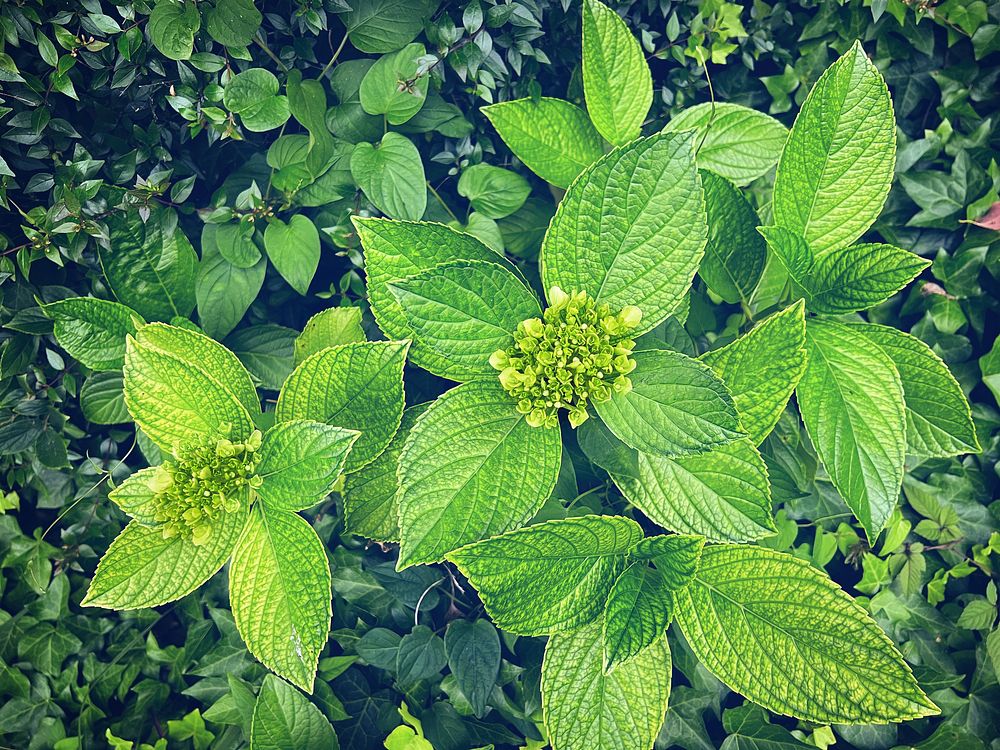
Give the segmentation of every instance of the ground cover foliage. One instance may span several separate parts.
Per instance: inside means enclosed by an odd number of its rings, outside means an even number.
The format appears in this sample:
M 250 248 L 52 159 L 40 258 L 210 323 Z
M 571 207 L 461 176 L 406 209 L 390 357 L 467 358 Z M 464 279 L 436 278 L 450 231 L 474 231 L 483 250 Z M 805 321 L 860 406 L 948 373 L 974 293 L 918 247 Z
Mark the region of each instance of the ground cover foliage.
M 995 163 L 1000 6 L 984 2 L 710 2 L 587 3 L 205 2 L 3 4 L 0 263 L 0 747 L 207 747 L 570 748 L 996 747 L 1000 733 L 996 575 L 1000 350 L 996 343 L 1000 167 Z

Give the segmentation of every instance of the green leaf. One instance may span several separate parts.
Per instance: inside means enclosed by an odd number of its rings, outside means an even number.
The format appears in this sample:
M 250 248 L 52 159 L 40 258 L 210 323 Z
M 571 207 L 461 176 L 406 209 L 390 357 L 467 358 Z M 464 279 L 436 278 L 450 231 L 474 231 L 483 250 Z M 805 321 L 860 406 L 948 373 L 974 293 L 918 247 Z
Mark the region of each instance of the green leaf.
M 313 354 L 323 349 L 348 343 L 365 341 L 366 337 L 361 324 L 362 312 L 361 307 L 337 307 L 320 311 L 309 319 L 294 343 L 294 361 L 296 366 Z
M 241 268 L 224 259 L 207 226 L 202 235 L 202 259 L 197 273 L 196 292 L 199 321 L 206 333 L 215 338 L 223 338 L 232 331 L 241 320 L 263 286 L 267 262 L 262 256 L 253 267 Z
M 418 76 L 419 62 L 427 53 L 422 43 L 413 43 L 395 52 L 381 56 L 367 72 L 361 82 L 359 93 L 362 108 L 370 115 L 384 115 L 389 125 L 400 125 L 411 119 L 423 106 L 427 96 L 429 77 L 426 73 Z M 405 86 L 408 81 L 413 81 L 413 85 Z
M 331 577 L 324 545 L 307 521 L 295 514 L 258 504 L 250 513 L 246 529 L 234 551 L 229 578 L 231 607 L 237 627 L 250 652 L 270 669 L 307 691 L 312 691 L 319 655 L 326 643 L 332 615 L 331 598 Z
M 388 288 L 389 282 L 413 276 L 446 262 L 460 260 L 490 261 L 505 264 L 503 257 L 470 235 L 457 232 L 441 224 L 420 222 L 393 221 L 352 217 L 364 250 L 365 270 L 369 300 L 373 314 L 381 330 L 387 337 L 396 339 L 411 338 L 414 334 L 407 322 L 405 313 Z M 430 350 L 417 344 L 410 353 L 411 362 L 426 369 L 447 368 L 448 362 Z
M 895 722 L 939 713 L 920 689 L 908 666 L 880 627 L 844 591 L 806 561 L 757 546 L 706 546 L 695 581 L 677 594 L 677 618 L 686 639 L 699 660 L 727 685 L 773 712 L 819 723 L 865 724 Z
M 422 680 L 437 676 L 447 663 L 444 642 L 435 632 L 425 625 L 416 625 L 411 632 L 402 637 L 397 650 L 395 666 L 395 673 L 400 685 L 412 686 Z
M 605 666 L 609 671 L 635 656 L 663 635 L 673 615 L 673 599 L 670 591 L 664 586 L 663 575 L 645 561 L 638 561 L 630 564 L 615 581 L 609 593 L 603 619 L 603 635 L 605 651 Z
M 347 532 L 364 536 L 382 542 L 399 542 L 398 509 L 398 492 L 399 482 L 397 476 L 399 457 L 406 439 L 416 420 L 433 402 L 426 402 L 408 408 L 404 411 L 399 429 L 385 450 L 368 465 L 345 477 L 343 493 L 345 527 Z
M 542 314 L 537 297 L 510 270 L 496 263 L 480 261 L 456 261 L 439 265 L 404 279 L 389 282 L 388 287 L 402 309 L 415 340 L 414 349 L 429 348 L 435 356 L 428 362 L 427 369 L 437 375 L 461 382 L 480 377 L 496 377 L 496 372 L 489 362 L 491 353 L 512 345 L 514 332 L 521 321 Z
M 306 419 L 361 432 L 347 459 L 345 471 L 352 472 L 371 462 L 386 448 L 399 426 L 404 406 L 403 383 L 403 368 L 409 343 L 387 341 L 383 342 L 355 342 L 323 350 L 303 361 L 288 378 L 279 397 L 275 413 L 278 421 Z
M 366 53 L 386 53 L 399 49 L 414 39 L 423 30 L 425 18 L 437 8 L 437 2 L 422 0 L 355 0 L 341 16 L 349 35 L 350 42 L 359 50 Z
M 134 421 L 155 444 L 169 454 L 180 446 L 201 444 L 227 438 L 237 441 L 245 440 L 254 429 L 251 415 L 235 393 L 207 370 L 170 352 L 130 338 L 127 346 L 124 370 L 125 403 Z
M 294 511 L 306 509 L 323 499 L 332 489 L 344 467 L 346 459 L 359 433 L 330 425 L 307 420 L 292 420 L 278 423 L 264 434 L 257 472 L 264 482 L 256 491 L 267 508 Z
M 288 97 L 279 94 L 279 80 L 269 71 L 263 68 L 251 68 L 236 75 L 225 85 L 223 96 L 223 103 L 227 109 L 240 115 L 243 126 L 252 132 L 262 132 L 276 129 L 285 123 L 290 116 Z
M 153 43 L 160 52 L 172 60 L 188 60 L 192 54 L 195 35 L 200 28 L 201 20 L 196 4 L 192 2 L 172 0 L 157 0 L 148 20 L 147 30 Z
M 124 403 L 124 386 L 122 373 L 114 371 L 96 373 L 87 378 L 80 390 L 80 404 L 85 418 L 94 424 L 105 425 L 121 424 L 132 420 Z
M 228 559 L 246 524 L 247 514 L 245 510 L 221 514 L 212 524 L 211 536 L 203 544 L 195 545 L 190 537 L 178 536 L 165 539 L 161 528 L 145 526 L 136 521 L 130 522 L 114 541 L 100 561 L 82 605 L 124 610 L 159 606 L 183 597 L 195 590 L 215 574 Z
M 195 279 L 198 261 L 193 248 L 187 238 L 177 226 L 177 215 L 165 210 L 156 210 L 144 224 L 137 210 L 115 215 L 108 219 L 111 248 L 99 246 L 99 259 L 109 285 L 118 300 L 135 311 L 145 320 L 169 320 L 175 317 L 187 317 L 195 306 Z
M 764 710 L 752 704 L 745 704 L 736 708 L 726 710 L 723 714 L 723 725 L 728 735 L 720 750 L 810 750 L 813 746 L 799 741 L 785 728 L 768 722 L 768 716 Z
M 706 353 L 701 358 L 725 383 L 734 400 L 742 425 L 755 445 L 759 445 L 775 426 L 806 367 L 804 307 L 800 302 L 766 318 L 745 334 L 726 346 Z
M 298 750 L 339 750 L 338 738 L 333 728 L 321 711 L 294 688 L 272 675 L 265 675 L 254 709 L 250 733 L 250 745 L 253 750 L 287 750 L 292 747 Z
M 807 368 L 797 388 L 797 400 L 807 432 L 834 485 L 863 526 L 871 542 L 875 539 L 896 506 L 902 480 L 906 447 L 904 399 L 900 377 L 893 362 L 881 348 L 869 341 L 861 331 L 840 323 L 811 319 L 806 328 Z
M 906 410 L 906 430 L 907 452 L 913 456 L 947 457 L 981 450 L 967 399 L 948 367 L 927 344 L 911 335 L 890 327 L 871 324 L 859 324 L 855 327 L 868 339 L 887 354 L 899 372 Z
M 351 156 L 350 169 L 355 181 L 374 206 L 391 218 L 419 220 L 425 212 L 427 196 L 423 164 L 418 150 L 406 136 L 393 132 L 387 132 L 378 147 L 366 142 L 357 143 Z
M 764 270 L 767 258 L 767 244 L 756 229 L 759 222 L 756 212 L 742 193 L 727 180 L 710 172 L 702 171 L 701 178 L 704 187 L 709 234 L 704 257 L 698 272 L 711 290 L 726 302 L 748 304 Z
M 838 315 L 867 309 L 883 302 L 907 285 L 929 266 L 930 262 L 908 251 L 889 245 L 876 243 L 855 245 L 831 251 L 818 258 L 811 268 L 805 288 L 807 293 L 807 306 L 814 312 Z
M 202 231 L 202 245 L 213 242 L 224 259 L 241 269 L 250 268 L 257 264 L 261 258 L 261 253 L 254 241 L 254 226 L 246 222 L 222 224 L 206 224 Z
M 270 220 L 264 233 L 265 248 L 269 258 L 283 278 L 301 295 L 307 294 L 309 287 L 318 267 L 320 259 L 320 242 L 318 230 L 311 220 L 302 214 L 295 214 L 287 224 L 279 219 Z
M 127 515 L 143 524 L 151 526 L 157 523 L 153 501 L 157 493 L 157 481 L 160 474 L 160 467 L 147 467 L 132 474 L 109 493 L 108 497 Z
M 701 454 L 671 458 L 639 454 L 635 476 L 612 472 L 612 477 L 625 496 L 640 510 L 658 525 L 676 532 L 698 534 L 712 540 L 738 542 L 753 541 L 772 534 L 776 531 L 771 514 L 771 495 L 766 465 L 750 439 L 742 439 Z
M 653 90 L 651 73 L 639 44 L 618 14 L 597 0 L 584 0 L 582 11 L 583 84 L 589 116 L 598 132 L 614 145 L 622 145 L 638 137 L 643 123 L 652 103 Z
M 733 400 L 723 383 L 707 365 L 679 353 L 661 349 L 636 352 L 633 357 L 637 365 L 631 375 L 632 389 L 625 393 L 614 393 L 609 401 L 594 404 L 597 413 L 614 434 L 628 446 L 645 453 L 663 456 L 674 456 L 700 453 L 745 437 Z
M 775 223 L 801 235 L 818 257 L 831 250 L 850 244 L 868 229 L 882 210 L 892 180 L 895 160 L 895 123 L 889 92 L 883 79 L 858 42 L 821 76 L 814 86 L 796 119 L 778 165 L 773 200 Z
M 644 317 L 636 335 L 655 327 L 674 311 L 686 293 L 703 254 L 707 236 L 704 201 L 688 135 L 665 134 L 642 139 L 610 153 L 583 172 L 566 193 L 549 226 L 541 250 L 542 276 L 545 290 L 557 285 L 565 291 L 585 291 L 616 311 L 628 305 L 639 306 Z
M 238 48 L 248 46 L 252 41 L 262 22 L 262 16 L 255 6 L 253 0 L 218 0 L 213 8 L 208 11 L 206 21 L 206 26 L 210 36 L 218 42 L 228 47 Z
M 399 461 L 399 521 L 401 541 L 398 568 L 439 561 L 459 547 L 521 526 L 537 512 L 554 488 L 561 464 L 561 437 L 558 429 L 530 427 L 497 381 L 471 381 L 442 394 L 416 421 L 404 444 Z
M 581 172 L 604 155 L 601 137 L 584 111 L 572 103 L 559 99 L 543 97 L 538 100 L 528 98 L 494 104 L 481 109 L 506 144 L 521 161 L 538 176 L 557 187 L 568 188 Z
M 804 295 L 804 290 L 809 282 L 809 274 L 814 263 L 814 254 L 805 239 L 794 231 L 778 226 L 762 226 L 757 229 L 765 239 L 769 247 L 795 286 L 795 291 L 801 291 Z
M 699 144 L 697 155 L 699 167 L 709 170 L 741 186 L 746 185 L 766 173 L 777 163 L 788 136 L 788 129 L 778 121 L 763 113 L 738 104 L 705 102 L 686 108 L 673 117 L 664 129 L 664 133 L 695 130 L 695 143 Z
M 651 560 L 663 575 L 662 584 L 667 590 L 676 591 L 687 585 L 697 570 L 706 540 L 701 536 L 672 534 L 648 537 L 640 541 L 633 555 L 637 559 Z
M 486 712 L 490 695 L 497 680 L 501 663 L 501 651 L 500 640 L 495 627 L 486 618 L 472 621 L 456 620 L 449 623 L 445 636 L 445 646 L 449 668 L 476 716 L 481 719 Z
M 295 330 L 273 323 L 265 323 L 258 325 L 252 325 L 233 332 L 224 341 L 225 346 L 230 349 L 247 369 L 260 387 L 271 390 L 278 391 L 294 367 L 294 343 L 298 335 Z
M 126 336 L 135 333 L 138 315 L 129 308 L 119 303 L 87 297 L 75 297 L 61 300 L 42 306 L 43 313 L 54 321 L 53 333 L 61 347 L 85 366 L 94 370 L 111 370 L 120 369 L 124 362 Z
M 458 193 L 469 200 L 474 210 L 491 219 L 500 219 L 506 217 L 520 209 L 529 196 L 531 189 L 526 179 L 513 171 L 483 163 L 467 167 L 462 173 L 457 186 Z
M 546 732 L 553 747 L 559 750 L 650 750 L 663 723 L 669 697 L 672 666 L 670 654 L 665 637 L 659 638 L 650 646 L 608 674 L 604 669 L 604 650 L 600 623 L 594 623 L 569 633 L 552 635 L 546 646 L 541 678 L 542 707 Z
M 628 556 L 642 538 L 642 530 L 633 520 L 617 516 L 581 516 L 541 523 L 468 545 L 449 554 L 447 558 L 456 565 L 476 588 L 487 611 L 498 627 L 517 635 L 540 635 L 571 630 L 597 619 L 604 609 L 608 591 L 626 566 Z

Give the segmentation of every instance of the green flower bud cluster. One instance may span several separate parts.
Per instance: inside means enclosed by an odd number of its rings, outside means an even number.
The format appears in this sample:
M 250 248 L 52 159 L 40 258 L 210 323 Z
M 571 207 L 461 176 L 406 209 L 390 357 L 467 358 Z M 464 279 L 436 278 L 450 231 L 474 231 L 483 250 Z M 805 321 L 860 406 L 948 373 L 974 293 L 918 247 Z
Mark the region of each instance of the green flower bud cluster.
M 499 378 L 503 387 L 517 402 L 517 409 L 531 426 L 554 427 L 558 425 L 558 409 L 567 408 L 570 424 L 575 428 L 588 418 L 587 401 L 598 403 L 609 400 L 613 393 L 626 393 L 632 388 L 628 375 L 636 366 L 631 356 L 635 343 L 629 336 L 641 320 L 641 310 L 630 305 L 613 315 L 607 304 L 598 304 L 584 292 L 568 293 L 554 286 L 549 295 L 551 305 L 544 311 L 542 319 L 530 318 L 518 324 L 512 347 L 492 353 L 489 363 L 500 372 Z
M 190 535 L 194 544 L 199 545 L 207 541 L 211 534 L 212 522 L 223 513 L 239 510 L 247 496 L 246 488 L 259 488 L 263 480 L 256 474 L 262 437 L 261 431 L 255 430 L 245 443 L 235 443 L 227 439 L 179 450 L 172 461 L 166 461 L 159 467 L 152 488 L 155 492 L 155 521 L 162 524 L 164 538 Z

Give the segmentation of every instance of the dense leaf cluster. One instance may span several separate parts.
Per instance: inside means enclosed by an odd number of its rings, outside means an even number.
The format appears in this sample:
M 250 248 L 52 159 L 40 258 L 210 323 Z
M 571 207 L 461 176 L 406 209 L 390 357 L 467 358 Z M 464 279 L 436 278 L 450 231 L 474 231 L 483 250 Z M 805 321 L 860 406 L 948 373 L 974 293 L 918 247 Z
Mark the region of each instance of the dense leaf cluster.
M 617 19 L 599 3 L 358 0 L 316 2 L 29 0 L 0 7 L 0 412 L 0 745 L 32 748 L 265 747 L 421 748 L 540 747 L 542 731 L 565 748 L 617 731 L 658 748 L 769 747 L 993 747 L 1000 732 L 1000 637 L 997 621 L 1000 354 L 997 130 L 1000 8 L 993 2 L 866 0 L 742 4 L 717 0 L 667 0 L 615 5 L 640 44 L 606 47 Z M 640 375 L 683 371 L 740 424 L 713 423 L 714 448 L 657 452 L 608 407 L 573 432 L 532 428 L 511 418 L 488 357 L 508 339 L 427 343 L 438 325 L 427 302 L 454 295 L 471 277 L 507 303 L 493 311 L 506 333 L 542 312 L 534 292 L 595 259 L 567 226 L 547 239 L 567 262 L 537 271 L 543 236 L 565 189 L 608 148 L 663 131 L 695 134 L 698 157 L 708 236 L 701 263 L 671 268 L 678 295 L 698 271 L 679 312 L 669 290 L 623 289 L 611 312 L 635 305 L 660 346 L 628 376 L 647 397 L 666 387 Z M 105 578 L 88 603 L 169 605 L 121 612 L 81 606 L 100 558 L 122 529 L 173 559 L 150 500 L 162 486 L 147 467 L 170 461 L 179 429 L 197 445 L 224 425 L 237 444 L 264 433 L 254 474 L 265 478 L 191 554 L 199 561 L 165 590 Z M 756 676 L 733 678 L 722 644 L 732 601 L 827 601 L 847 629 L 874 619 L 900 651 L 940 715 L 887 726 L 846 727 L 860 713 L 885 717 L 884 701 L 863 690 L 843 709 L 835 688 L 877 663 L 867 687 L 899 667 L 876 628 L 859 639 L 808 644 L 777 628 L 747 657 L 831 687 L 827 710 L 789 720 L 816 696 L 780 693 Z M 836 153 L 876 174 L 895 134 L 895 172 L 841 212 L 820 168 L 814 185 L 781 177 L 814 155 L 784 140 L 811 87 L 859 38 L 867 51 L 816 88 L 827 105 L 877 100 L 866 65 L 879 69 L 892 96 L 896 130 L 871 128 Z M 523 466 L 481 533 L 443 543 L 436 535 L 440 497 L 487 491 L 457 475 L 435 486 L 420 469 L 425 454 L 487 460 L 483 475 L 518 458 L 489 437 L 505 429 L 528 446 Z M 862 458 L 839 471 L 821 429 L 832 385 L 894 395 L 904 429 L 893 432 L 892 404 L 848 421 L 893 455 L 872 475 Z M 143 407 L 123 392 L 126 377 L 189 376 L 192 362 L 218 389 L 171 423 L 132 425 Z M 532 526 L 479 544 L 506 545 L 513 570 L 480 570 L 474 542 L 531 520 Z M 435 399 L 483 416 L 446 441 Z M 690 228 L 702 215 L 678 193 L 651 210 Z M 512 153 L 505 134 L 528 120 L 552 134 Z M 565 567 L 538 562 L 552 540 L 587 554 Z M 528 602 L 573 583 L 575 595 L 556 615 Z M 621 97 L 601 71 L 616 66 L 645 83 Z M 293 592 L 266 586 L 322 555 Z M 919 691 L 899 696 L 896 717 L 928 713 Z M 206 347 L 182 331 L 193 322 L 240 359 Z M 375 217 L 440 222 L 432 237 Z M 365 393 L 382 395 L 351 421 L 336 418 Z M 808 221 L 801 197 L 811 191 L 825 223 Z M 306 627 L 333 612 L 329 639 Z M 684 533 L 761 545 L 729 548 Z M 784 290 L 798 303 L 767 315 Z M 647 139 L 664 153 L 685 138 Z M 724 686 L 713 674 L 776 713 L 770 714 Z M 589 713 L 606 694 L 631 697 Z M 800 415 L 781 411 L 795 387 Z M 308 698 L 260 664 L 313 691 Z M 858 599 L 850 608 L 827 575 Z M 670 697 L 666 722 L 648 721 Z M 831 318 L 864 310 L 867 323 Z M 319 395 L 310 383 L 338 384 Z

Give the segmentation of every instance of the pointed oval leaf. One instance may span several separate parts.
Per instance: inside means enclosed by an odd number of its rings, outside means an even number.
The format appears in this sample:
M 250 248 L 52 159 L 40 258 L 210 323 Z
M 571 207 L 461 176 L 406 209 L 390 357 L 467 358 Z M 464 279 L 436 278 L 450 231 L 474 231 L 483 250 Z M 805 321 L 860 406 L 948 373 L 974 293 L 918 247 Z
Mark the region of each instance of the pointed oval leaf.
M 400 219 L 419 220 L 425 212 L 427 196 L 423 164 L 418 150 L 406 136 L 395 132 L 387 132 L 378 147 L 366 142 L 357 143 L 351 156 L 350 169 L 355 181 L 373 205 L 389 217 Z
M 86 297 L 79 297 L 60 300 L 43 306 L 43 313 L 54 321 L 53 332 L 59 345 L 74 358 L 90 369 L 101 371 L 119 369 L 124 365 L 125 343 L 127 335 L 135 333 L 138 315 L 126 306 L 115 302 Z
M 616 580 L 609 593 L 603 617 L 603 633 L 606 668 L 610 671 L 635 656 L 663 635 L 673 615 L 673 596 L 664 584 L 662 573 L 643 560 L 631 563 Z
M 265 248 L 270 259 L 275 268 L 294 290 L 301 295 L 306 295 L 319 264 L 321 251 L 319 234 L 314 223 L 304 215 L 298 214 L 293 216 L 287 224 L 279 219 L 274 219 L 269 222 L 264 233 Z
M 818 258 L 811 268 L 805 285 L 807 293 L 807 305 L 812 312 L 839 315 L 868 309 L 885 301 L 916 278 L 931 262 L 910 252 L 887 244 L 875 243 L 855 245 L 830 251 Z
M 711 290 L 727 302 L 748 304 L 763 273 L 767 258 L 767 244 L 755 228 L 760 224 L 756 211 L 739 190 L 725 178 L 703 170 L 701 174 L 705 195 L 709 234 L 706 250 L 699 269 L 699 274 Z
M 153 501 L 157 493 L 156 488 L 156 480 L 160 472 L 158 467 L 147 467 L 132 474 L 110 492 L 108 496 L 122 511 L 141 523 L 148 525 L 153 525 L 157 523 Z
M 449 667 L 477 717 L 481 717 L 485 714 L 489 697 L 497 680 L 501 663 L 501 644 L 496 628 L 487 619 L 478 619 L 473 621 L 463 620 L 452 621 L 448 626 L 445 637 L 445 645 Z
M 331 724 L 319 709 L 294 688 L 273 675 L 266 675 L 264 679 L 254 707 L 250 731 L 250 744 L 253 750 L 286 750 L 291 747 L 300 750 L 339 750 L 338 738 Z

